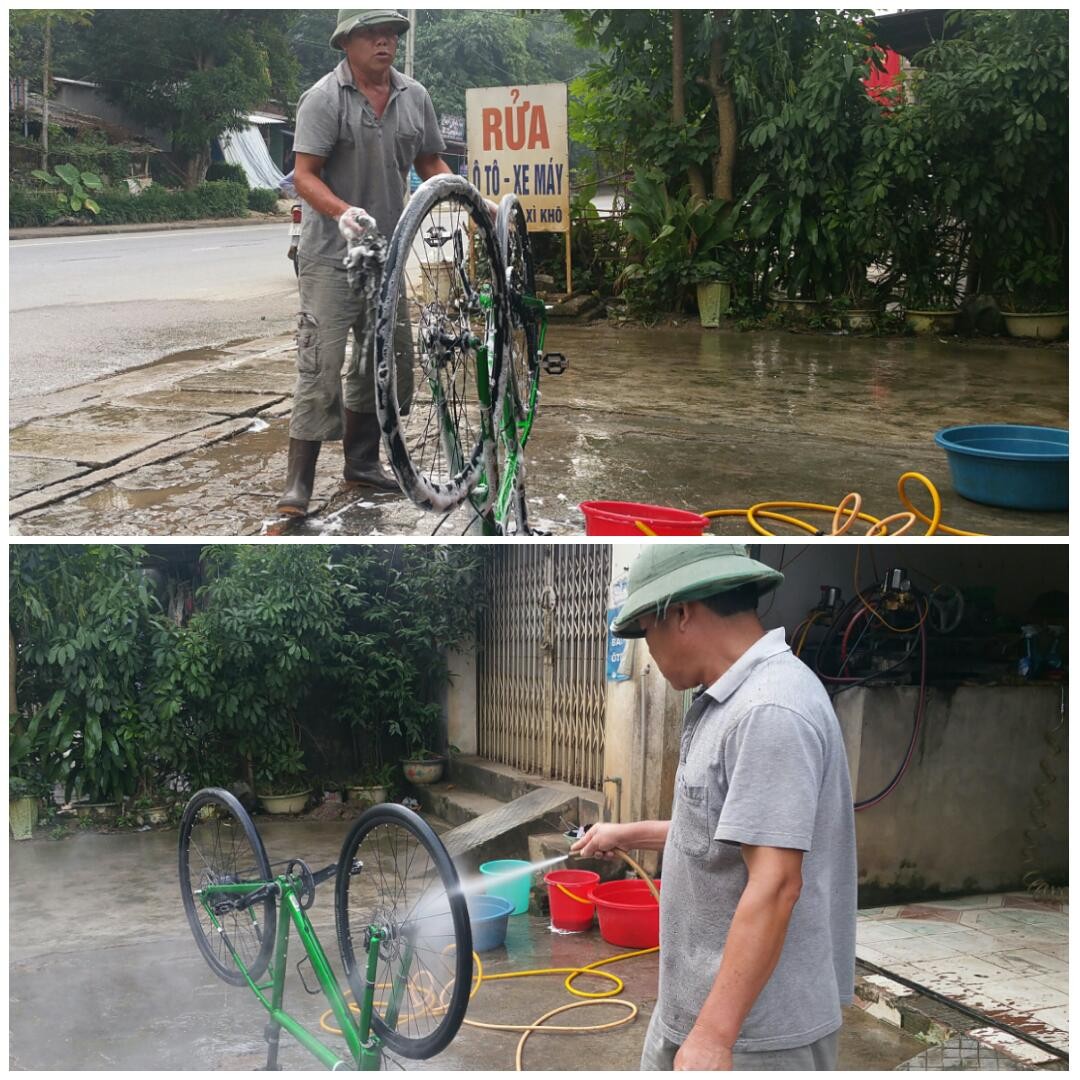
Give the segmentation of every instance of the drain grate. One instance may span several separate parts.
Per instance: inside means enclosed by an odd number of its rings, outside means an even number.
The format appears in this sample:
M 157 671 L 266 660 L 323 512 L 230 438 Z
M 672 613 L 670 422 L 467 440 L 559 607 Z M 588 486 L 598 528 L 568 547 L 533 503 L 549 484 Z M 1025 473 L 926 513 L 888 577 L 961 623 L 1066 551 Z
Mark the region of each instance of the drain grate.
M 967 1035 L 959 1035 L 939 1045 L 930 1048 L 908 1061 L 898 1065 L 894 1071 L 904 1070 L 913 1071 L 975 1070 L 986 1071 L 1008 1070 L 1013 1071 L 1024 1070 L 1024 1066 L 1004 1054 L 999 1054 L 990 1047 Z

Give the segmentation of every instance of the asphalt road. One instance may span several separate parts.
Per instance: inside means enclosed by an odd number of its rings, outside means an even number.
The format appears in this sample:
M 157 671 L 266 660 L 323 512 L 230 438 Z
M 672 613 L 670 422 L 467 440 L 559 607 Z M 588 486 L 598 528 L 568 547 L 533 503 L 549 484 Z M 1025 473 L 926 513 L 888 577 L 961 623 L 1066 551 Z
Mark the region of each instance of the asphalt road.
M 172 353 L 282 332 L 294 324 L 298 303 L 292 264 L 287 260 L 288 224 L 279 224 L 23 240 L 10 242 L 9 396 L 13 399 L 72 386 L 107 374 L 146 364 Z

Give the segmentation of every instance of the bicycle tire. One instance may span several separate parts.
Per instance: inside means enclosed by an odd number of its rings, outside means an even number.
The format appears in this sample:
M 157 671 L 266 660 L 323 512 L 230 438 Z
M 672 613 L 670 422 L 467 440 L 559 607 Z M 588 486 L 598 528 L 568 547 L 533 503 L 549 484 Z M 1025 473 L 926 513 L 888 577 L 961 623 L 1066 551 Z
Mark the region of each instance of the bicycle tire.
M 395 939 L 404 938 L 403 927 L 416 926 L 429 915 L 414 917 L 419 900 L 411 900 L 409 890 L 399 880 L 389 888 L 381 858 L 376 869 L 367 867 L 352 874 L 353 863 L 366 840 L 380 829 L 402 830 L 427 852 L 447 905 L 447 911 L 437 913 L 441 935 L 434 939 L 436 943 L 452 932 L 454 950 L 448 955 L 446 947 L 438 952 L 453 973 L 446 1002 L 439 1005 L 438 1023 L 430 1030 L 410 1034 L 388 1026 L 379 1010 L 387 1003 L 377 1001 L 372 1016 L 372 1029 L 389 1049 L 409 1059 L 428 1059 L 443 1050 L 457 1034 L 467 1009 L 472 979 L 472 937 L 466 901 L 460 889 L 457 872 L 439 838 L 424 820 L 403 806 L 388 802 L 368 809 L 354 824 L 343 844 L 335 887 L 335 921 L 342 963 L 357 1004 L 362 1001 L 366 983 L 366 951 L 354 948 L 354 933 L 360 942 L 371 921 L 386 919 Z M 358 919 L 363 887 L 369 883 L 379 899 L 366 918 Z M 385 979 L 399 953 L 380 960 L 376 983 L 385 988 Z M 413 970 L 429 970 L 415 958 L 422 952 L 418 947 L 409 968 L 409 986 Z M 357 913 L 350 918 L 350 895 L 357 881 Z M 366 855 L 389 837 L 385 832 L 364 849 Z M 416 848 L 409 857 L 408 871 L 416 866 Z M 407 916 L 401 923 L 388 917 L 400 911 Z M 394 837 L 395 857 L 399 843 Z
M 508 360 L 507 384 L 513 383 L 514 408 L 518 420 L 524 421 L 535 403 L 532 399 L 532 387 L 539 374 L 540 362 L 537 352 L 538 330 L 535 317 L 525 312 L 520 302 L 522 296 L 535 297 L 535 271 L 525 213 L 516 195 L 512 194 L 502 199 L 496 224 L 496 230 L 506 279 L 507 321 L 505 337 Z
M 213 845 L 221 860 L 218 874 L 234 880 L 267 882 L 272 880 L 271 870 L 264 846 L 252 819 L 234 795 L 224 789 L 208 788 L 195 792 L 184 809 L 179 831 L 179 872 L 181 893 L 186 915 L 199 948 L 212 970 L 224 981 L 233 985 L 246 985 L 245 978 L 207 917 L 199 915 L 203 910 L 192 889 L 191 866 L 192 837 L 199 824 L 200 813 L 208 807 L 221 806 L 241 830 L 251 852 L 251 863 L 242 867 L 225 868 L 226 855 L 238 852 L 234 844 L 227 853 L 217 844 Z M 274 948 L 277 915 L 276 898 L 269 897 L 238 914 L 253 923 L 258 946 L 253 955 L 242 957 L 252 980 L 258 980 L 266 972 Z M 244 944 L 234 925 L 234 944 L 240 952 Z
M 421 269 L 421 282 L 433 291 L 425 303 L 409 286 L 409 259 L 426 246 L 422 231 L 434 212 L 460 219 L 451 232 L 456 238 L 467 218 L 478 230 L 481 258 L 486 260 L 490 280 L 493 344 L 488 359 L 491 400 L 496 404 L 502 392 L 505 312 L 503 276 L 497 241 L 488 210 L 478 191 L 462 177 L 441 174 L 422 184 L 412 197 L 395 230 L 388 249 L 376 322 L 376 408 L 391 467 L 403 492 L 421 509 L 444 513 L 462 504 L 478 481 L 483 453 L 483 410 L 479 399 L 474 356 L 464 347 L 454 362 L 445 361 L 447 331 L 451 329 L 462 339 L 468 337 L 477 312 L 463 312 L 459 296 L 441 297 L 440 288 L 458 288 L 462 257 L 457 255 L 450 274 L 440 279 L 438 272 L 445 262 Z M 407 325 L 410 339 L 409 356 L 399 355 L 395 333 Z M 411 383 L 413 398 L 403 411 L 398 382 Z M 425 422 L 412 415 L 423 411 L 424 384 L 432 395 Z M 446 447 L 447 427 L 452 427 L 454 446 Z M 440 416 L 436 395 L 445 402 L 445 416 Z

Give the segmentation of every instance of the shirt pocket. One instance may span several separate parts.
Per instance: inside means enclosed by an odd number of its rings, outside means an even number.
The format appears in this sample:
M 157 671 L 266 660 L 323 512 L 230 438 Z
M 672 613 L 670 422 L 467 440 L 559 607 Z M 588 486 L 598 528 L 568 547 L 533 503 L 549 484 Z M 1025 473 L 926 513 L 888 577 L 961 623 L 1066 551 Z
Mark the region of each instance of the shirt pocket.
M 702 856 L 707 853 L 710 843 L 709 827 L 708 788 L 687 783 L 681 771 L 677 779 L 677 788 L 670 837 L 672 843 L 679 851 L 692 856 Z
M 413 164 L 420 151 L 423 132 L 418 128 L 411 127 L 406 123 L 398 128 L 394 136 L 395 161 L 399 170 L 406 173 Z

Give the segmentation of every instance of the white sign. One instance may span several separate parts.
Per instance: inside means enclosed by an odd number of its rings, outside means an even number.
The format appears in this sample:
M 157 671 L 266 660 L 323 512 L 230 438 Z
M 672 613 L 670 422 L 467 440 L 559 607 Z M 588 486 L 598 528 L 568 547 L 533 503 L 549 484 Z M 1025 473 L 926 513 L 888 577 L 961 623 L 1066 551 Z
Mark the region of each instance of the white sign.
M 567 122 L 567 91 L 564 82 L 542 85 L 471 89 L 466 91 L 468 145 L 468 177 L 484 196 L 497 202 L 507 194 L 515 193 L 524 207 L 529 231 L 565 232 L 569 230 L 569 164 Z

